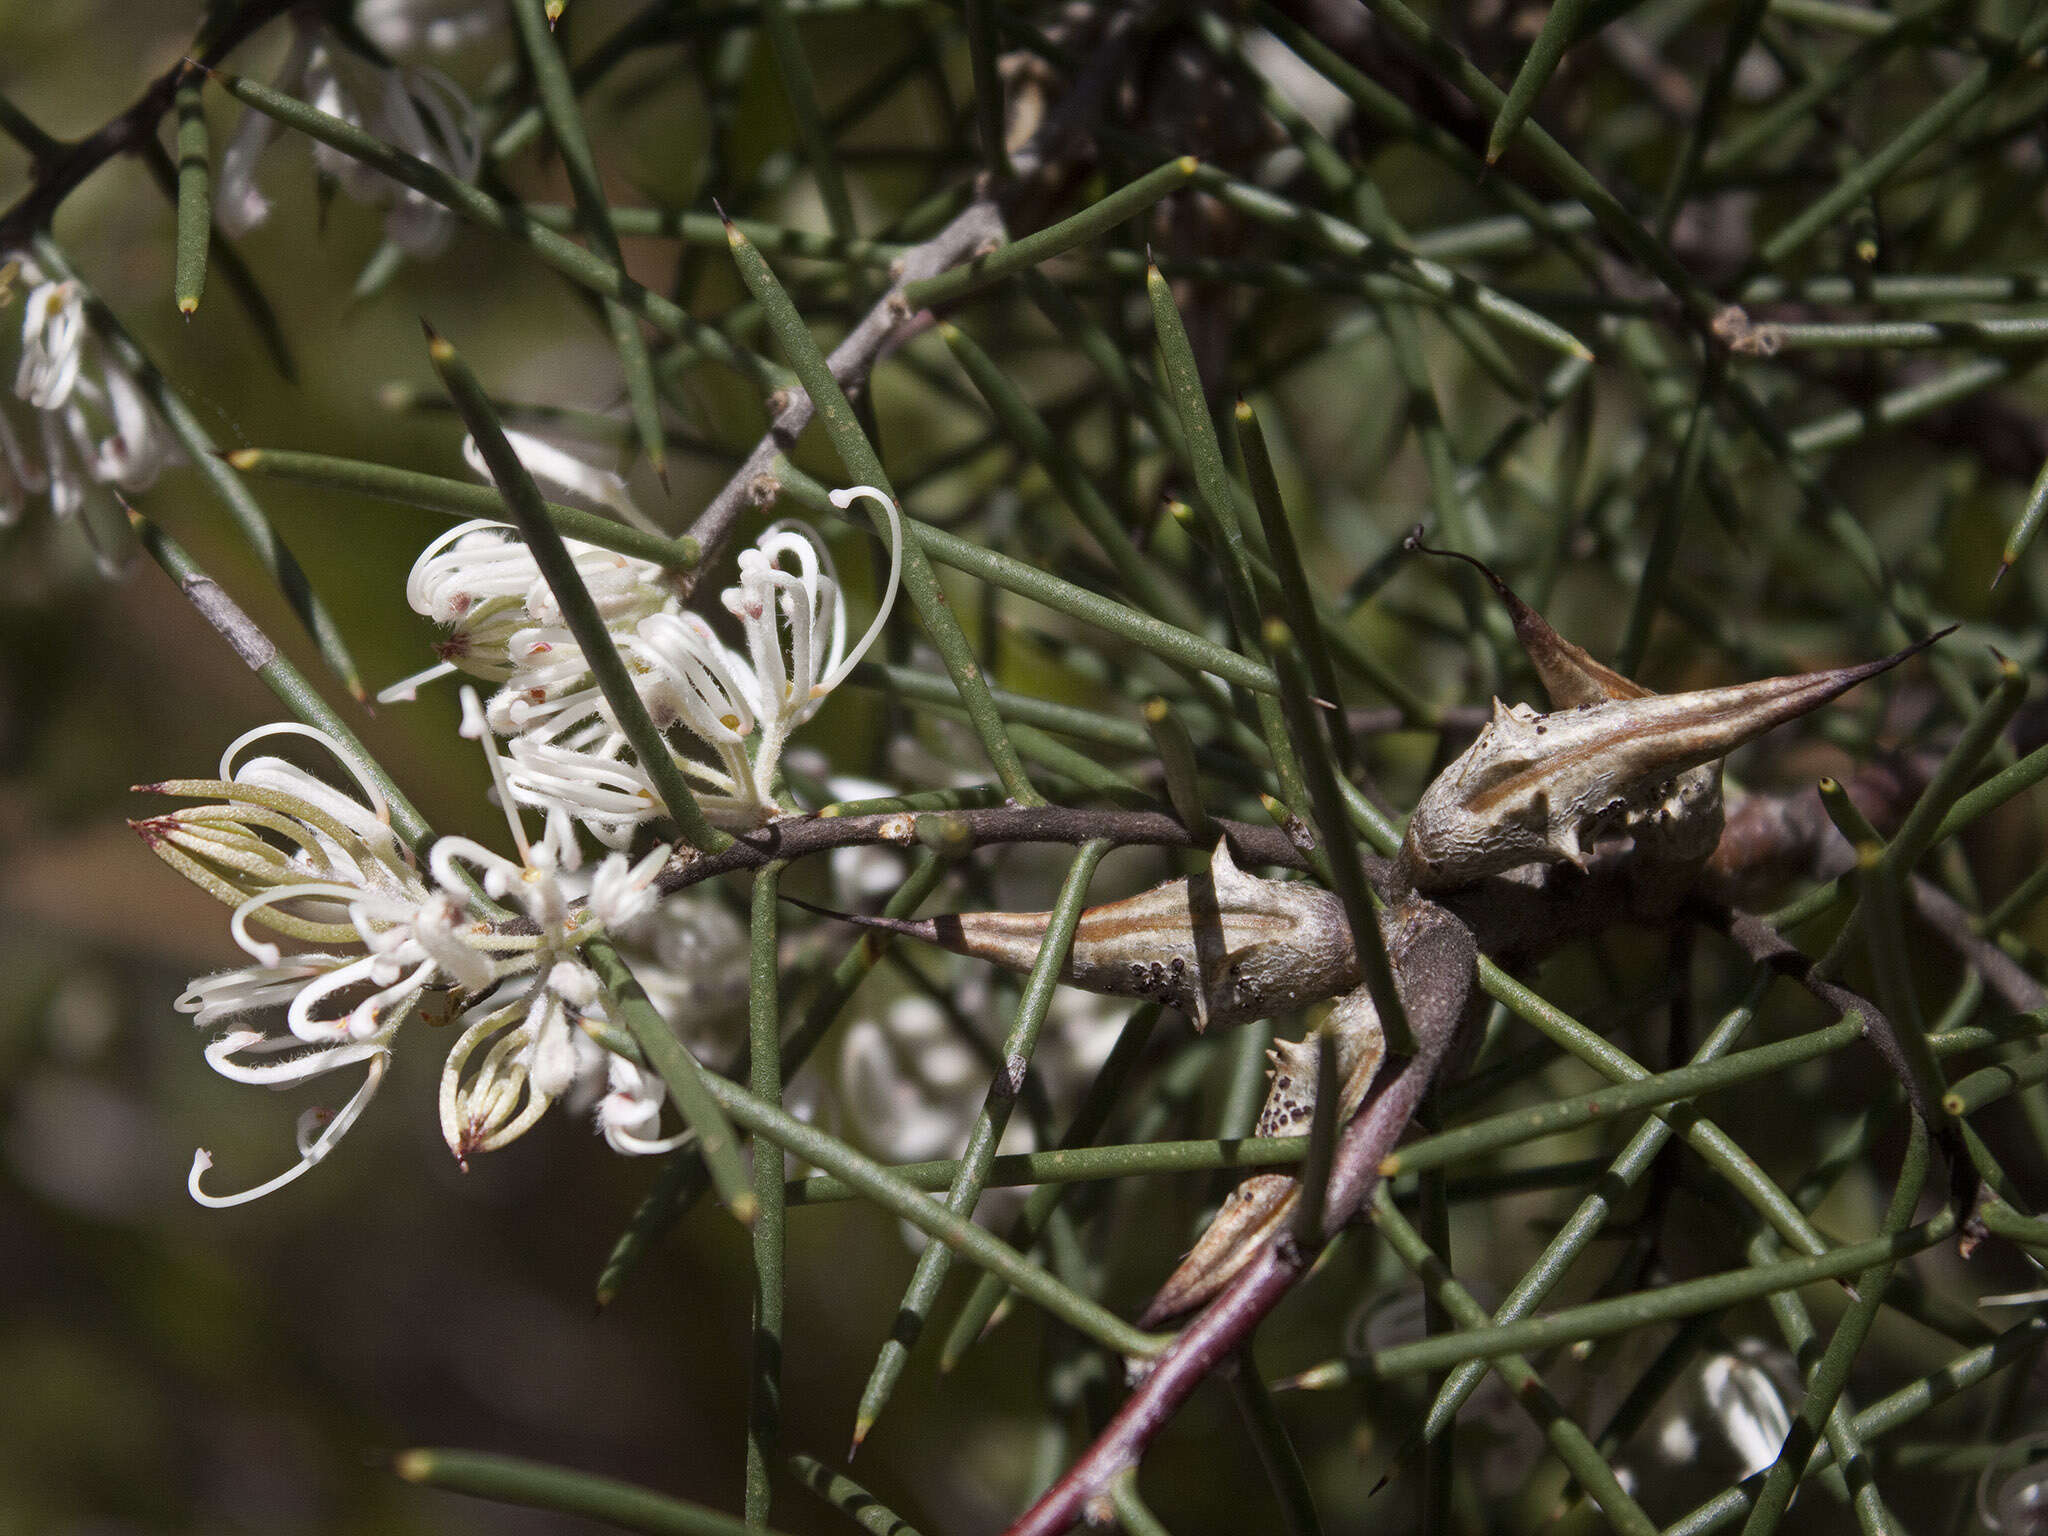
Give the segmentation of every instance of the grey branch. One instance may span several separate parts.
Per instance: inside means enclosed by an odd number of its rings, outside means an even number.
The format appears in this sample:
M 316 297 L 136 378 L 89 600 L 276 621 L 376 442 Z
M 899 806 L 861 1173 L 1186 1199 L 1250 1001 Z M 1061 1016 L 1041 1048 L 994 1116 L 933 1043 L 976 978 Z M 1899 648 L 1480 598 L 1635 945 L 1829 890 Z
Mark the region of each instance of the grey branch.
M 833 378 L 847 391 L 857 389 L 881 360 L 931 324 L 930 312 L 913 312 L 901 296 L 905 285 L 930 277 L 1001 243 L 1005 233 L 1002 217 L 992 199 L 976 199 L 931 239 L 905 252 L 894 265 L 892 286 L 826 359 Z M 813 400 L 797 386 L 775 412 L 769 429 L 687 530 L 703 550 L 696 574 L 710 568 L 745 509 L 771 501 L 778 487 L 772 471 L 776 458 L 790 452 L 816 410 Z

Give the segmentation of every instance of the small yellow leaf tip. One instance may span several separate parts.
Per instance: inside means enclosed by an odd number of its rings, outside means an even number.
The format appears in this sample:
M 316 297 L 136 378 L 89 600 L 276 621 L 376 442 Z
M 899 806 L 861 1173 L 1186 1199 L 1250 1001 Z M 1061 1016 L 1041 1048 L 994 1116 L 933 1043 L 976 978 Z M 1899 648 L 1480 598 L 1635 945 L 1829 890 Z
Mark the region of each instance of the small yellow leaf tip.
M 224 453 L 222 456 L 231 467 L 239 471 L 247 472 L 255 469 L 261 461 L 261 449 L 245 448 Z
M 393 1469 L 398 1477 L 408 1482 L 419 1484 L 428 1481 L 432 1471 L 432 1459 L 430 1453 L 422 1450 L 414 1449 L 402 1452 L 394 1458 Z
M 196 297 L 188 296 L 178 300 L 176 306 L 182 318 L 189 321 L 195 313 L 199 302 Z

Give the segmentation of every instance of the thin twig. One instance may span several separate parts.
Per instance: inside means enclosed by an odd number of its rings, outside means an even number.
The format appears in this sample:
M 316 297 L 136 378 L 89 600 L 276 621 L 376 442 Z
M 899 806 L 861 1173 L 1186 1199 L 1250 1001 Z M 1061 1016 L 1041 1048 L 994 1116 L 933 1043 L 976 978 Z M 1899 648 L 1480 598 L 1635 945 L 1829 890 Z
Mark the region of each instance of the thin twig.
M 32 186 L 0 217 L 0 252 L 22 249 L 40 228 L 44 228 L 70 193 L 110 159 L 155 141 L 160 122 L 171 109 L 178 87 L 191 66 L 182 60 L 151 83 L 133 104 L 93 133 L 35 157 Z M 196 57 L 205 67 L 218 63 L 257 30 L 290 10 L 295 0 L 251 0 L 236 11 Z
M 755 869 L 774 860 L 792 861 L 822 851 L 857 846 L 939 846 L 951 853 L 1010 843 L 1080 844 L 1101 839 L 1118 846 L 1198 847 L 1196 836 L 1174 816 L 1164 811 L 1081 809 L 1058 806 L 1007 806 L 916 814 L 901 812 L 839 817 L 791 817 L 734 837 L 732 844 L 713 855 L 695 855 L 681 848 L 658 876 L 657 887 L 666 895 L 729 872 Z M 1305 858 L 1277 827 L 1221 819 L 1217 822 L 1240 864 L 1306 868 Z M 1382 862 L 1368 858 L 1368 873 L 1383 876 Z
M 1001 215 L 992 199 L 975 200 L 928 241 L 908 249 L 892 266 L 892 286 L 826 358 L 833 377 L 849 392 L 859 389 L 878 362 L 934 323 L 928 311 L 912 311 L 902 297 L 903 287 L 948 269 L 1001 242 L 1005 234 Z M 816 410 L 808 392 L 794 387 L 775 409 L 770 427 L 688 529 L 703 551 L 699 572 L 711 565 L 745 511 L 772 500 L 779 486 L 773 469 L 778 458 L 789 453 Z

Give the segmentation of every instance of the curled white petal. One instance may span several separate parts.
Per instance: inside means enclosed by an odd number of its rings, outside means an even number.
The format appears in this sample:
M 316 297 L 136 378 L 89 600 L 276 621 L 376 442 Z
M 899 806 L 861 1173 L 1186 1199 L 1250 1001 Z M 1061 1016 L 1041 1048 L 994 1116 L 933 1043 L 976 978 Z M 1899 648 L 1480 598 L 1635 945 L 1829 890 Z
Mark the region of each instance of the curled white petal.
M 625 1155 L 648 1155 L 671 1150 L 689 1136 L 687 1131 L 666 1139 L 657 1138 L 661 1109 L 666 1097 L 666 1086 L 657 1075 L 644 1070 L 622 1056 L 613 1055 L 608 1062 L 609 1091 L 600 1102 L 597 1113 L 599 1128 L 610 1147 Z

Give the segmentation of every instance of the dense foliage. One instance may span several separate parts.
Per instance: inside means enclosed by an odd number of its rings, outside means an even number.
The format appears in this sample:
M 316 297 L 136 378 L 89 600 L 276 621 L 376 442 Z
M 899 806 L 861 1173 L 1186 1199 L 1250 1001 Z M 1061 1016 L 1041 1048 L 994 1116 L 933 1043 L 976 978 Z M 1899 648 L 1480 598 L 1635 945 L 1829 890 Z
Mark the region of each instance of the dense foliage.
M 60 2 L 0 11 L 0 832 L 1 1523 L 29 1530 L 785 1529 L 1241 1531 L 2038 1531 L 2048 1061 L 2039 797 L 2048 431 L 2031 373 L 2048 345 L 2048 12 L 2019 0 L 1016 2 L 1001 0 L 219 0 L 194 8 Z M 1817 692 L 1727 763 L 1718 846 L 1703 809 L 1734 729 L 1556 835 L 1550 798 L 1517 801 L 1522 852 L 1420 882 L 1407 814 L 1454 793 L 1486 752 L 1559 712 L 1658 694 L 1723 721 L 1725 688 L 1895 653 L 1960 629 L 1824 706 Z M 1160 956 L 1186 890 L 1316 891 L 1345 975 L 1252 1022 L 1151 969 L 1150 1002 L 1055 984 L 1060 961 L 1113 952 L 1083 909 L 1193 876 L 1167 900 Z M 1182 1316 L 1140 1316 L 1240 1177 L 1263 1167 L 1290 1214 Z M 1391 1047 L 1359 1115 L 1259 1119 L 1269 1071 L 1331 1075 L 1360 1017 Z M 998 965 L 819 914 L 1050 912 Z M 1587 716 L 1603 765 L 1646 728 L 1642 711 Z M 1666 869 L 1649 852 L 1664 810 L 1708 837 Z

